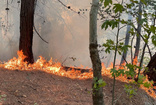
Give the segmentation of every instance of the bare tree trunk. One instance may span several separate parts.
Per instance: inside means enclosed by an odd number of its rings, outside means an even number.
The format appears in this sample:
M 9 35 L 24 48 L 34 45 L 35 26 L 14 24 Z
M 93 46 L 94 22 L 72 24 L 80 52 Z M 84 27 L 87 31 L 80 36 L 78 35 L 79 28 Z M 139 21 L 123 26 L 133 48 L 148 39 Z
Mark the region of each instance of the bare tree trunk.
M 135 61 L 138 59 L 139 52 L 140 44 L 140 37 L 139 33 L 141 33 L 141 29 L 142 25 L 141 27 L 142 23 L 141 24 L 142 16 L 142 3 L 141 0 L 139 4 L 138 17 L 138 22 L 137 20 L 138 24 L 137 31 L 137 36 L 136 43 L 134 56 L 133 61 L 135 64 L 136 63 L 138 62 L 134 62 Z M 134 60 L 134 59 L 135 59 L 136 60 Z
M 99 57 L 97 40 L 97 16 L 99 5 L 99 0 L 92 0 L 92 4 L 90 14 L 90 40 L 89 40 L 90 42 L 89 47 L 90 53 L 90 57 L 92 62 L 93 72 L 93 77 L 98 79 L 97 80 L 97 81 L 102 78 L 101 71 L 102 67 L 101 66 L 101 61 Z M 101 88 L 97 90 L 98 89 L 93 88 L 93 92 L 92 96 L 93 100 L 93 105 L 104 105 L 103 94 L 103 88 Z M 93 85 L 94 87 L 94 83 L 93 81 Z
M 33 63 L 34 61 L 32 49 L 33 39 L 33 34 L 34 18 L 34 14 L 36 2 L 38 0 L 21 0 L 21 4 L 20 19 L 20 35 L 19 50 L 22 50 L 25 56 L 27 56 L 27 58 L 25 58 L 25 62 L 26 61 L 29 63 Z
M 130 32 L 129 34 L 131 26 L 131 25 L 128 24 L 127 27 L 126 36 L 125 40 L 125 44 L 123 45 L 128 45 L 129 44 Z M 127 56 L 127 51 L 125 52 L 123 52 L 121 60 L 120 65 L 124 64 Z M 128 21 L 130 21 L 130 23 L 132 19 L 132 15 L 130 13 L 128 16 Z

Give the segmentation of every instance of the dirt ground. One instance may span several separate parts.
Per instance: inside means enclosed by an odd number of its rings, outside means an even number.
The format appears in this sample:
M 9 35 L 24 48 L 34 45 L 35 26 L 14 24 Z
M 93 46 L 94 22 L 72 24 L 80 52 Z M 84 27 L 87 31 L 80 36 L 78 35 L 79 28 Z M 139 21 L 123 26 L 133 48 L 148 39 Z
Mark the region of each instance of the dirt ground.
M 32 71 L 8 70 L 1 68 L 0 69 L 0 105 L 92 105 L 92 101 L 91 88 L 92 80 L 90 79 L 84 80 L 72 79 L 58 76 L 41 71 L 38 70 Z M 116 105 L 156 105 L 156 103 L 154 99 L 148 95 L 143 90 L 139 89 L 137 92 L 137 94 L 130 99 L 124 90 L 124 83 L 120 81 L 116 81 L 115 99 Z M 105 105 L 111 105 L 112 84 L 113 83 L 112 79 L 109 78 L 105 76 L 103 77 L 104 81 L 108 84 L 104 87 L 104 95 Z

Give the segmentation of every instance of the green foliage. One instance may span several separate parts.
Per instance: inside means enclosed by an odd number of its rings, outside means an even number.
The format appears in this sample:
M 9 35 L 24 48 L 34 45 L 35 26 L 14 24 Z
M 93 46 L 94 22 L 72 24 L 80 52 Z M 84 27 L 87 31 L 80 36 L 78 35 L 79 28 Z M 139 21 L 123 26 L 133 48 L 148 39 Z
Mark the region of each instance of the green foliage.
M 145 82 L 144 85 L 144 87 L 149 88 L 151 87 L 151 83 L 147 82 Z
M 127 64 L 126 65 L 127 69 L 129 70 L 125 72 L 126 76 L 131 76 L 133 79 L 135 75 L 136 75 L 135 70 L 137 66 L 130 63 L 129 63 Z
M 117 3 L 112 1 L 113 0 L 99 0 L 103 3 L 104 7 L 102 8 L 103 14 L 106 16 L 102 17 L 103 21 L 101 28 L 106 30 L 109 28 L 113 29 L 112 30 L 116 28 L 118 29 L 118 33 L 115 35 L 117 36 L 116 38 L 118 41 L 116 41 L 116 43 L 111 39 L 107 39 L 105 43 L 103 44 L 106 53 L 110 53 L 110 51 L 114 51 L 121 55 L 122 53 L 127 51 L 130 47 L 131 48 L 133 47 L 129 45 L 124 45 L 124 43 L 119 41 L 118 38 L 118 34 L 121 29 L 122 29 L 124 25 L 129 25 L 132 27 L 129 32 L 133 40 L 135 37 L 136 36 L 141 36 L 141 37 L 145 44 L 147 44 L 149 43 L 149 39 L 151 39 L 153 45 L 156 46 L 156 34 L 155 29 L 156 31 L 156 27 L 155 25 L 151 25 L 149 21 L 152 17 L 153 20 L 156 16 L 155 11 L 155 9 L 154 10 L 154 12 L 148 13 L 148 12 L 145 8 L 146 6 L 147 8 L 149 4 L 154 6 L 152 7 L 155 8 L 156 6 L 155 5 L 147 0 L 141 0 L 139 3 L 138 0 L 130 0 L 130 3 L 120 2 Z M 115 68 L 111 69 L 111 73 L 114 78 L 119 76 L 121 75 L 125 75 L 128 77 L 132 77 L 133 81 L 133 83 L 137 85 L 138 86 L 142 85 L 147 88 L 148 88 L 152 87 L 151 82 L 146 82 L 146 77 L 137 73 L 136 74 L 136 70 L 140 70 L 144 68 L 141 67 L 136 65 L 130 64 L 132 63 L 127 63 L 125 67 L 126 69 L 127 70 L 121 69 L 119 69 L 119 70 Z M 128 94 L 130 98 L 134 95 L 136 94 L 137 89 L 136 89 L 131 86 L 125 85 L 125 90 L 127 94 Z M 134 23 L 126 19 L 121 19 L 119 15 L 123 13 L 131 14 L 133 18 L 137 23 Z M 139 33 L 138 34 L 137 24 L 138 24 L 142 26 L 143 31 Z M 142 12 L 138 11 L 138 9 L 141 4 L 142 6 Z M 142 18 L 140 21 L 138 18 L 141 13 Z M 96 83 L 94 87 L 96 88 L 99 86 Z M 135 81 L 136 79 L 137 76 L 138 78 L 137 82 Z M 115 63 L 114 61 L 114 66 L 112 67 L 115 67 Z M 130 41 L 133 42 L 133 41 L 134 40 Z M 117 52 L 116 50 L 117 48 Z
M 105 51 L 106 53 L 110 53 L 111 50 L 115 50 L 115 45 L 113 40 L 109 39 L 105 41 L 107 42 L 102 45 L 106 48 Z
M 102 80 L 104 79 L 100 79 L 98 80 L 97 78 L 93 78 L 93 82 L 94 80 L 93 84 L 94 82 L 93 87 L 95 90 L 98 90 L 102 87 L 106 86 L 106 82 L 104 81 Z
M 125 70 L 124 69 L 120 69 L 118 70 L 114 68 L 112 68 L 110 72 L 112 73 L 112 77 L 116 76 L 117 77 L 121 75 L 121 74 L 124 75 L 125 74 Z
M 116 46 L 113 40 L 109 39 L 105 41 L 107 42 L 102 45 L 105 47 L 105 51 L 106 53 L 110 53 L 110 51 L 115 51 Z M 132 47 L 129 45 L 125 45 L 123 44 L 125 43 L 121 42 L 117 45 L 118 51 L 118 52 L 121 56 L 122 52 L 127 52 L 125 51 L 129 50 L 127 49 Z
M 151 25 L 149 29 L 149 31 L 153 33 L 155 35 L 156 35 L 155 30 L 156 32 L 156 27 L 152 25 Z
M 142 85 L 145 79 L 145 76 L 141 75 L 139 75 L 137 83 L 139 84 L 139 87 L 141 83 Z
M 130 85 L 125 85 L 125 88 L 124 89 L 129 97 L 129 98 L 133 98 L 131 97 L 137 94 L 137 89 L 134 88 Z
M 153 81 L 147 81 L 146 83 L 145 79 L 146 81 L 146 77 L 142 74 L 141 73 L 138 77 L 138 81 L 136 82 L 137 81 L 133 81 L 135 82 L 133 83 L 138 85 L 139 88 L 141 84 L 142 85 L 147 88 L 152 88 L 153 86 L 152 87 Z
M 120 23 L 116 20 L 107 20 L 102 24 L 101 28 L 106 30 L 109 26 L 110 27 L 113 29 L 118 26 L 118 23 Z
M 114 8 L 115 13 L 120 12 L 121 14 L 124 9 L 123 5 L 119 4 L 114 4 L 113 10 Z
M 110 4 L 112 4 L 112 0 L 101 0 L 99 1 L 104 2 L 104 6 L 106 7 Z
M 122 52 L 127 52 L 125 51 L 129 50 L 127 49 L 132 47 L 129 45 L 124 45 L 124 43 L 122 42 L 120 42 L 117 47 L 118 48 L 118 52 L 121 56 Z
M 114 76 L 117 77 L 121 75 L 124 76 L 122 75 L 126 75 L 128 78 L 129 76 L 132 77 L 134 79 L 135 75 L 136 75 L 135 70 L 135 69 L 139 68 L 138 69 L 141 67 L 134 65 L 133 66 L 131 63 L 127 64 L 126 63 L 127 70 L 126 71 L 123 69 L 121 69 L 117 70 L 116 68 L 112 68 L 110 72 L 111 72 L 113 78 Z M 137 86 L 141 87 L 139 86 L 142 85 L 147 88 L 149 88 L 153 86 L 151 85 L 153 82 L 154 81 L 148 82 L 150 81 L 146 82 L 145 83 L 146 77 L 143 75 L 139 75 L 137 83 L 135 80 L 133 80 L 132 84 L 133 83 L 138 85 Z

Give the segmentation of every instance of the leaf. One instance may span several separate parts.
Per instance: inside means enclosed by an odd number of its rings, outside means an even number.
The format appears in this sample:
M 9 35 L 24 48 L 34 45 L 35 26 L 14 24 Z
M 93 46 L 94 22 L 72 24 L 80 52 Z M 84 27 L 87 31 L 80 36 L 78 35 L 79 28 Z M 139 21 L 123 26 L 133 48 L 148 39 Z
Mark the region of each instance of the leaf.
M 113 77 L 116 76 L 117 72 L 118 71 L 114 68 L 112 68 L 110 72 L 111 72 Z
M 115 20 L 112 20 L 111 23 L 112 29 L 113 29 L 118 26 L 119 22 Z
M 101 27 L 102 29 L 105 28 L 105 30 L 109 27 L 107 26 L 111 26 L 111 24 L 109 20 L 106 20 L 102 25 Z
M 125 74 L 124 69 L 120 69 L 118 70 L 120 75 L 122 74 L 123 76 Z
M 105 8 L 106 7 L 110 4 L 112 4 L 112 0 L 105 0 L 104 3 Z
M 114 4 L 113 10 L 114 8 L 115 13 L 120 12 L 121 14 L 124 9 L 124 7 L 120 4 Z
M 149 30 L 150 31 L 154 34 L 155 34 L 156 27 L 152 25 Z
M 144 85 L 144 87 L 149 88 L 151 87 L 151 84 L 147 82 L 145 82 Z
M 113 41 L 110 39 L 109 39 L 105 41 L 107 42 L 102 45 L 106 48 L 105 51 L 106 53 L 110 53 L 110 51 L 115 49 L 114 41 Z
M 95 82 L 93 87 L 96 89 L 97 88 L 97 84 Z
M 102 80 L 104 79 L 99 79 L 98 81 L 99 87 L 103 87 L 106 86 L 106 82 L 104 81 Z
M 97 77 L 94 77 L 93 80 L 95 83 L 97 81 Z

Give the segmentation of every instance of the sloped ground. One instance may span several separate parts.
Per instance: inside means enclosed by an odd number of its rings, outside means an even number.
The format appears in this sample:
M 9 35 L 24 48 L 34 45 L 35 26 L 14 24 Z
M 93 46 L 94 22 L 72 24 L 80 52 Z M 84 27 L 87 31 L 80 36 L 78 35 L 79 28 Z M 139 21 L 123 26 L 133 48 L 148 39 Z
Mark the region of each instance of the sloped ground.
M 13 71 L 0 68 L 0 73 L 0 104 L 3 105 L 92 105 L 91 86 L 92 81 L 91 79 L 85 80 L 69 79 L 71 78 L 62 77 L 46 73 L 46 72 L 35 70 L 37 71 L 21 71 L 17 70 Z M 155 100 L 151 97 L 146 94 L 143 90 L 139 89 L 136 95 L 134 96 L 130 99 L 129 98 L 123 89 L 125 83 L 121 82 L 122 81 L 117 81 L 116 84 L 116 92 L 115 97 L 116 101 L 116 105 L 156 105 Z M 111 79 L 107 77 L 103 77 L 107 84 L 104 88 L 104 94 L 105 104 L 107 105 L 111 105 L 111 101 L 112 83 L 112 79 Z

